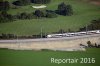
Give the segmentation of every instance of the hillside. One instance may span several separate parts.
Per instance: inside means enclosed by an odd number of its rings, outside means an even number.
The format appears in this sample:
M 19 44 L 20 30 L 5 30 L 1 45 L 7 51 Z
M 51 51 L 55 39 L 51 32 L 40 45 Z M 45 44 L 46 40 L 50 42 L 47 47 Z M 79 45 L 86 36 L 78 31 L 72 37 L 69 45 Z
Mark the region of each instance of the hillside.
M 87 25 L 88 24 L 90 24 L 90 21 L 96 19 L 100 18 L 100 7 L 96 5 L 94 5 L 90 3 L 78 0 L 52 0 L 52 2 L 48 4 L 43 4 L 47 6 L 47 8 L 45 9 L 52 10 L 56 10 L 58 6 L 58 4 L 62 3 L 60 2 L 64 2 L 64 3 L 72 5 L 72 6 L 74 13 L 72 16 L 66 16 L 58 15 L 58 17 L 56 18 L 47 18 L 37 19 L 33 19 L 27 20 L 29 19 L 21 20 L 17 20 L 12 22 L 4 23 L 0 23 L 0 34 L 3 33 L 9 33 L 19 35 L 27 35 L 40 34 L 41 32 L 41 28 L 43 32 L 47 34 L 50 33 L 59 31 L 61 29 L 65 30 L 63 31 L 68 31 L 68 29 L 72 29 L 70 30 L 75 31 L 79 30 L 80 27 L 83 27 Z M 32 4 L 32 3 L 29 5 L 16 7 L 18 8 L 16 9 L 13 8 L 14 6 L 11 4 L 12 7 L 8 12 L 9 14 L 13 14 L 13 15 L 24 12 L 30 13 L 35 11 L 36 10 L 31 7 L 34 5 L 42 5 L 40 4 Z M 14 1 L 15 0 L 6 0 L 9 1 L 11 3 Z

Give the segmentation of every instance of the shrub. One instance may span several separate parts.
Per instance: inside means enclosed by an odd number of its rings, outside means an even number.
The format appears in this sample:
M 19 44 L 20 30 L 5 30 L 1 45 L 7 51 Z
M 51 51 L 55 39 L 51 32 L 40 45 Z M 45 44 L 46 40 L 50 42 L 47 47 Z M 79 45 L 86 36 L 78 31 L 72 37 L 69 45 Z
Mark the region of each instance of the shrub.
M 41 17 L 45 17 L 46 16 L 46 12 L 42 10 L 36 10 L 34 13 L 35 16 L 41 18 Z
M 57 14 L 54 12 L 47 12 L 46 17 L 49 18 L 53 18 L 57 17 Z

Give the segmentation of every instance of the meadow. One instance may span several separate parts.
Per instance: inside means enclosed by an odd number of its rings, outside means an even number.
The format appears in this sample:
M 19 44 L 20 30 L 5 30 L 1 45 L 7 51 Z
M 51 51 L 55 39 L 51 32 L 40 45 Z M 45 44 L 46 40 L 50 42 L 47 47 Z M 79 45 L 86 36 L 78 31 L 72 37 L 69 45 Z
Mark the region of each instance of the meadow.
M 83 27 L 91 23 L 90 22 L 90 21 L 96 19 L 100 18 L 100 6 L 94 5 L 87 2 L 85 2 L 81 0 L 52 0 L 52 2 L 48 4 L 44 4 L 48 7 L 45 9 L 52 10 L 56 10 L 58 5 L 59 4 L 63 2 L 65 2 L 67 4 L 73 5 L 72 6 L 74 13 L 72 16 L 64 16 L 58 15 L 58 17 L 56 18 L 46 18 L 38 19 L 22 20 L 17 20 L 12 22 L 4 23 L 0 23 L 0 34 L 5 33 L 9 33 L 19 35 L 29 35 L 40 34 L 41 30 L 42 27 L 42 31 L 45 33 L 50 34 L 50 33 L 60 31 L 58 30 L 62 29 L 66 31 L 68 31 L 68 29 L 72 29 L 70 30 L 75 31 L 79 30 L 80 27 Z M 19 13 L 25 12 L 30 13 L 35 11 L 36 10 L 31 7 L 34 5 L 40 5 L 38 4 L 29 4 L 31 5 L 23 6 L 22 6 L 16 9 L 11 9 L 7 12 L 10 14 L 14 14 L 12 15 Z M 8 0 L 9 2 L 13 2 L 15 0 Z
M 89 48 L 91 49 L 87 49 L 87 51 L 76 51 L 70 52 L 66 51 L 68 52 L 62 51 L 45 51 L 47 50 L 43 51 L 37 51 L 29 50 L 31 51 L 27 50 L 12 50 L 4 49 L 0 49 L 0 66 L 99 66 L 100 64 L 100 49 L 94 48 Z M 75 63 L 73 64 L 67 63 L 60 63 L 62 64 L 51 63 L 51 60 L 50 59 L 53 58 L 63 59 L 70 58 L 79 58 L 77 59 L 84 58 L 95 58 L 95 63 L 81 63 L 83 64 L 79 63 Z

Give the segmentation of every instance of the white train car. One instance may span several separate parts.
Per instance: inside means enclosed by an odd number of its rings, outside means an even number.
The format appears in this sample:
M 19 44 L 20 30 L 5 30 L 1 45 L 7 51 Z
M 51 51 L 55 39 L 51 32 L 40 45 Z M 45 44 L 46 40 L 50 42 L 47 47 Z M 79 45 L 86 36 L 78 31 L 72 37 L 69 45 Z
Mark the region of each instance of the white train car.
M 100 34 L 100 30 L 95 30 L 91 31 L 88 31 L 88 33 L 96 34 Z
M 47 38 L 55 38 L 68 37 L 81 36 L 87 35 L 100 34 L 100 30 L 93 30 L 91 31 L 87 31 L 85 32 L 86 31 L 82 32 L 68 33 L 58 34 L 51 34 L 47 35 Z
M 100 34 L 100 30 L 97 30 L 96 33 L 99 34 Z
M 75 36 L 76 35 L 77 36 L 81 36 L 86 35 L 86 32 L 76 32 Z
M 60 38 L 64 36 L 61 34 L 51 34 L 46 36 L 48 37 L 46 38 Z

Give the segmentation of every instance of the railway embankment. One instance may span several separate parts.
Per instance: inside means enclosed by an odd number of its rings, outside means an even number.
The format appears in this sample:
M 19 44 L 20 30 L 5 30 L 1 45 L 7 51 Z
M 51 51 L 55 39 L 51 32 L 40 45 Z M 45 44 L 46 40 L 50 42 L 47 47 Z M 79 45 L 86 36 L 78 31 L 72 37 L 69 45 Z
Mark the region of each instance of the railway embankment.
M 38 39 L 32 39 L 18 40 L 0 40 L 0 48 L 5 48 L 17 50 L 37 50 L 46 49 L 53 50 L 68 51 L 74 51 L 81 50 L 85 50 L 85 48 L 80 47 L 80 44 L 87 45 L 87 41 L 91 41 L 92 44 L 96 44 L 94 43 L 99 44 L 100 44 L 100 34 L 96 34 L 96 35 L 83 36 L 73 37 L 58 38 L 52 38 Z

